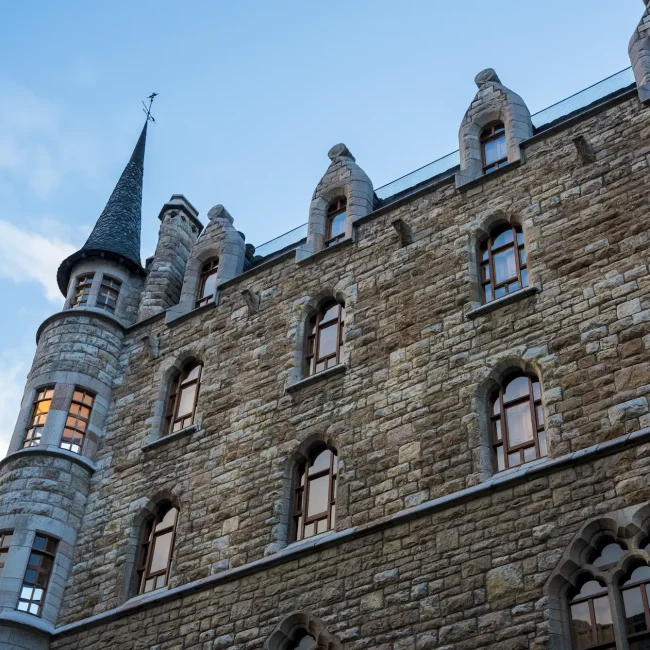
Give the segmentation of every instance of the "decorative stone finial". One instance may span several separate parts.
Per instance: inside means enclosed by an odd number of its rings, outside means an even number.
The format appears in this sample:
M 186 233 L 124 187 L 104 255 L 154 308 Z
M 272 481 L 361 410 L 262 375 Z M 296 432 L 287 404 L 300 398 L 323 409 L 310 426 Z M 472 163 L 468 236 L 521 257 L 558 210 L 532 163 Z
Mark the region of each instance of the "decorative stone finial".
M 340 143 L 335 145 L 330 149 L 328 153 L 328 157 L 333 160 L 337 157 L 345 157 L 350 159 L 354 161 L 355 159 L 345 144 Z
M 491 68 L 488 68 L 479 73 L 475 78 L 475 82 L 479 89 L 486 84 L 492 82 L 500 83 L 500 80 L 495 70 Z
M 218 204 L 210 209 L 207 216 L 210 222 L 211 222 L 217 219 L 228 219 L 231 224 L 235 221 L 233 218 L 228 212 L 222 204 Z

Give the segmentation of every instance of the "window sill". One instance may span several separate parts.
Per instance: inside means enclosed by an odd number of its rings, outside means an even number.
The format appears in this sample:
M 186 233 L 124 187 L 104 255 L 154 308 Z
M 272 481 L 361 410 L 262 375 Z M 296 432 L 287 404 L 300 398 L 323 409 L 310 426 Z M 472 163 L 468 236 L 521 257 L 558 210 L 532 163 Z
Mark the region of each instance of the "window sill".
M 294 383 L 286 387 L 285 393 L 289 393 L 297 391 L 304 387 L 336 375 L 342 374 L 347 371 L 347 365 L 341 363 L 332 367 Z
M 465 317 L 471 320 L 500 308 L 536 294 L 541 290 L 539 286 L 535 285 L 531 285 L 507 295 L 475 308 L 466 313 Z
M 193 424 L 180 430 L 146 443 L 142 447 L 142 452 L 147 452 L 174 440 L 182 439 L 200 430 L 198 424 Z

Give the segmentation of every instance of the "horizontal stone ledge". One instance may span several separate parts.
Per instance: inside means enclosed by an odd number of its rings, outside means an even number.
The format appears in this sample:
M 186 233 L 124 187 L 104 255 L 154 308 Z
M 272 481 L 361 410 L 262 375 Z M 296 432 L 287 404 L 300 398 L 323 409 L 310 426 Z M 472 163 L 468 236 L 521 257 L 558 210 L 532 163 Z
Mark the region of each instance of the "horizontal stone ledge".
M 44 330 L 48 325 L 59 320 L 70 318 L 83 318 L 94 319 L 108 323 L 119 329 L 121 333 L 126 332 L 127 327 L 123 324 L 114 316 L 103 310 L 91 308 L 74 308 L 61 311 L 51 315 L 44 320 L 39 327 L 36 334 L 36 343 L 37 345 Z
M 290 385 L 285 388 L 285 393 L 290 393 L 295 392 L 305 387 L 326 379 L 333 376 L 345 373 L 349 367 L 345 364 L 337 364 L 337 365 L 305 378 Z
M 355 243 L 354 230 L 353 231 L 353 235 L 344 239 L 341 241 L 331 246 L 326 247 L 299 260 L 295 260 L 298 266 L 304 266 L 316 260 L 319 260 L 333 253 L 334 252 L 350 246 Z
M 475 308 L 465 314 L 465 318 L 470 319 L 471 320 L 496 310 L 502 307 L 513 303 L 538 293 L 542 290 L 538 285 L 531 285 L 531 286 L 520 289 L 512 293 Z
M 273 554 L 238 567 L 161 592 L 154 592 L 144 601 L 133 599 L 114 609 L 56 628 L 55 637 L 111 622 L 117 619 L 190 594 L 210 589 L 303 557 L 317 551 L 323 550 L 394 527 L 436 512 L 456 507 L 461 504 L 516 485 L 563 468 L 591 461 L 617 453 L 628 447 L 639 445 L 650 440 L 650 426 L 612 440 L 555 458 L 540 459 L 498 474 L 486 481 L 465 489 L 437 498 L 370 523 L 336 532 L 332 532 L 296 542 Z
M 41 455 L 51 456 L 64 459 L 75 463 L 86 469 L 91 473 L 96 472 L 96 466 L 91 460 L 86 457 L 67 450 L 52 446 L 47 446 L 43 447 L 38 446 L 20 449 L 9 454 L 4 458 L 0 460 L 0 469 L 9 462 L 14 459 L 36 454 Z
M 17 611 L 2 610 L 0 613 L 0 626 L 6 624 L 12 627 L 16 627 L 24 629 L 34 630 L 41 634 L 52 635 L 55 633 L 55 626 L 50 622 L 38 616 Z
M 145 452 L 152 450 L 172 441 L 184 438 L 200 430 L 198 424 L 193 424 L 180 430 L 153 440 L 143 445 L 141 449 Z

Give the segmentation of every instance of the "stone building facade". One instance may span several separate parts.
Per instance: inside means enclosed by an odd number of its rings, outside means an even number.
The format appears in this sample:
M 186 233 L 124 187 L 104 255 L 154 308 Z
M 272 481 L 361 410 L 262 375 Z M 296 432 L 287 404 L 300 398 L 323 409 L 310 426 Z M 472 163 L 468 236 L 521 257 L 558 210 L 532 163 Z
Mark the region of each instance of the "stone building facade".
M 601 648 L 640 650 L 650 647 L 650 609 L 644 592 L 650 569 L 650 220 L 650 114 L 646 105 L 644 61 L 650 60 L 647 9 L 629 48 L 636 80 L 538 125 L 522 100 L 487 69 L 476 78 L 479 90 L 459 129 L 460 163 L 383 199 L 344 144 L 331 148 L 329 167 L 313 196 L 306 238 L 269 255 L 255 255 L 223 205 L 211 209 L 205 230 L 189 200 L 177 194 L 162 208 L 159 246 L 143 268 L 139 256 L 140 208 L 146 128 L 88 243 L 63 263 L 58 275 L 66 306 L 43 323 L 9 455 L 0 467 L 0 648 L 199 650 L 233 649 L 522 650 Z M 311 500 L 321 495 L 324 509 L 313 516 Z

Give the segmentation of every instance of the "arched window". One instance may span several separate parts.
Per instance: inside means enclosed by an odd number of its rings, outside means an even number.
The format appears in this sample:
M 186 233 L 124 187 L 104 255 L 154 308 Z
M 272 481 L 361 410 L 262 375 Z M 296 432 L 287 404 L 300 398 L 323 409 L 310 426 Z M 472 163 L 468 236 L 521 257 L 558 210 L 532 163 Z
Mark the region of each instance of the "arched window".
M 174 546 L 179 510 L 170 504 L 164 504 L 159 507 L 156 517 L 150 521 L 146 529 L 143 543 L 140 552 L 137 571 L 138 581 L 138 593 L 146 593 L 158 589 L 167 585 Z
M 322 447 L 313 451 L 309 460 L 305 461 L 299 469 L 296 484 L 294 499 L 294 511 L 295 539 L 300 540 L 322 533 L 335 527 L 336 510 L 336 481 L 338 465 L 337 455 L 335 449 Z
M 610 648 L 615 648 L 614 627 L 607 589 L 604 585 L 594 579 L 588 579 L 577 589 L 570 593 L 569 607 L 571 631 L 573 650 L 583 650 L 592 649 L 604 650 Z
M 345 229 L 347 202 L 346 196 L 335 198 L 328 206 L 326 220 L 327 218 L 325 247 L 332 246 L 345 238 Z
M 631 650 L 643 650 L 649 647 L 650 639 L 650 566 L 642 565 L 635 568 L 621 585 L 625 614 L 626 632 Z
M 172 383 L 167 404 L 165 435 L 178 431 L 194 423 L 196 407 L 200 386 L 202 367 L 199 363 L 190 363 L 181 373 L 177 374 Z
M 505 130 L 503 122 L 497 122 L 484 129 L 480 137 L 484 172 L 488 174 L 508 164 Z
M 334 366 L 340 363 L 344 344 L 343 336 L 344 328 L 345 310 L 344 306 L 336 302 L 332 302 L 325 306 L 312 320 L 308 335 L 306 360 L 307 366 L 307 374 L 312 375 Z
M 517 466 L 547 455 L 546 433 L 545 435 L 540 382 L 535 376 L 519 374 L 512 377 L 493 393 L 491 401 L 491 424 L 492 442 L 497 462 L 497 471 Z
M 87 305 L 94 276 L 94 273 L 86 273 L 76 278 L 76 283 L 71 305 L 73 307 L 83 307 Z
M 481 276 L 482 296 L 484 304 L 528 286 L 528 276 L 526 252 L 524 246 L 524 239 L 521 227 L 517 225 L 507 225 L 495 230 L 481 248 Z
M 216 287 L 218 264 L 218 259 L 214 258 L 204 263 L 201 270 L 195 307 L 200 307 L 213 301 L 216 291 Z

